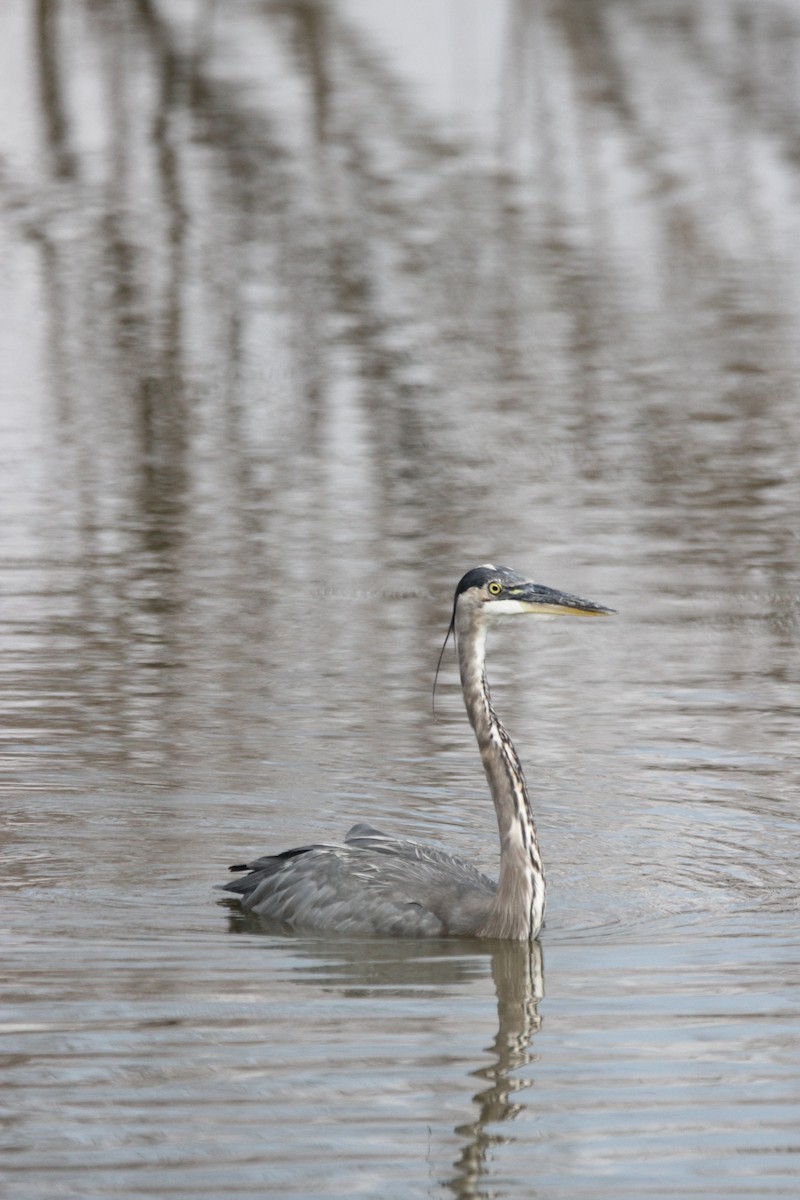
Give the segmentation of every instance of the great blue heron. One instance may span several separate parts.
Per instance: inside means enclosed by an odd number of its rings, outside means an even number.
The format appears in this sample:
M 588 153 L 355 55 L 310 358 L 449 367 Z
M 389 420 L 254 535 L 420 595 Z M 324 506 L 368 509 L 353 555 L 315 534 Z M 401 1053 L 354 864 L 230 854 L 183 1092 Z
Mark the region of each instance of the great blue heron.
M 393 838 L 363 823 L 351 827 L 342 844 L 308 844 L 229 869 L 249 874 L 223 887 L 239 896 L 242 910 L 294 928 L 358 935 L 433 936 L 451 935 L 524 940 L 537 937 L 544 915 L 545 881 L 531 807 L 519 758 L 492 705 L 485 670 L 486 627 L 494 617 L 522 614 L 545 616 L 564 614 L 595 616 L 614 611 L 599 604 L 534 583 L 508 568 L 484 564 L 467 572 L 457 585 L 448 636 L 455 634 L 464 702 L 477 740 L 497 816 L 500 839 L 500 870 L 497 884 L 461 857 L 412 840 Z

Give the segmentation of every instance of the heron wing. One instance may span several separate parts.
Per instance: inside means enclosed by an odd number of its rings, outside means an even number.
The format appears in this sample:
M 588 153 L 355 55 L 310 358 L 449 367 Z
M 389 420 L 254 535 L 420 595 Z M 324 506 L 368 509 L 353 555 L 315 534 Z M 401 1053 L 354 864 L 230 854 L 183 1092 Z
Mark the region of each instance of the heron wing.
M 360 824 L 349 830 L 343 845 L 310 845 L 259 859 L 243 868 L 250 873 L 224 887 L 240 896 L 243 910 L 296 927 L 349 934 L 369 933 L 398 936 L 434 936 L 472 933 L 485 921 L 495 890 L 495 884 L 463 859 L 438 848 L 408 840 L 390 837 L 368 825 Z
M 426 868 L 432 873 L 438 870 L 444 877 L 454 877 L 482 891 L 487 889 L 492 895 L 496 889 L 496 884 L 467 860 L 443 848 L 411 839 L 398 838 L 388 835 L 365 823 L 360 823 L 351 827 L 345 836 L 345 845 L 371 851 L 402 862 L 422 864 L 422 871 Z

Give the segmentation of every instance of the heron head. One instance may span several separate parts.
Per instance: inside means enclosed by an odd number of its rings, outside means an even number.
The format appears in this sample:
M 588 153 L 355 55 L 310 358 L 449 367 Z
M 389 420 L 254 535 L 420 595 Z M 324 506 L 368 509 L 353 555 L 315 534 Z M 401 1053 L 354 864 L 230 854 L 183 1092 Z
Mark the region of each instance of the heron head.
M 614 610 L 598 603 L 533 582 L 510 568 L 485 564 L 469 570 L 459 582 L 456 588 L 450 624 L 438 660 L 434 680 L 434 697 L 443 654 L 450 636 L 455 633 L 457 612 L 467 609 L 471 616 L 478 618 L 478 628 L 482 627 L 484 618 L 526 614 L 545 618 L 559 615 L 594 616 L 612 614 Z
M 527 614 L 542 617 L 552 617 L 558 615 L 591 616 L 606 615 L 615 611 L 595 602 L 536 583 L 507 567 L 484 564 L 467 572 L 456 587 L 453 613 L 464 602 L 487 617 Z

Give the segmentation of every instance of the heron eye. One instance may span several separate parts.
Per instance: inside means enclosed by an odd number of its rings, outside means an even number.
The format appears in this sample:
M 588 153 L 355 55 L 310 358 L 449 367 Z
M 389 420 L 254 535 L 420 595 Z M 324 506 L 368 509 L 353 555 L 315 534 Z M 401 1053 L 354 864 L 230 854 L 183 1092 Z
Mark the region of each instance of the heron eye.
M 491 595 L 496 596 L 500 594 L 502 590 L 502 586 L 499 582 L 495 580 L 488 583 L 488 590 Z

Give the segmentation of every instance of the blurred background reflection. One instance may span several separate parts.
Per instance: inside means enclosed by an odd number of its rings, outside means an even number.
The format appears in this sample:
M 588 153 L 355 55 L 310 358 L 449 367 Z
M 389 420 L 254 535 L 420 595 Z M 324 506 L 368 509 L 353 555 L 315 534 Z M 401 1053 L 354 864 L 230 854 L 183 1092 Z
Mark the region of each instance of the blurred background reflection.
M 87 771 L 168 783 L 251 776 L 278 711 L 325 704 L 334 676 L 367 673 L 384 683 L 362 698 L 371 719 L 396 719 L 397 698 L 381 713 L 386 682 L 424 692 L 432 655 L 418 631 L 443 618 L 451 582 L 472 560 L 495 556 L 600 595 L 648 592 L 646 607 L 695 601 L 760 615 L 765 597 L 779 597 L 765 665 L 779 684 L 781 631 L 796 616 L 798 300 L 797 23 L 790 5 L 565 2 L 449 5 L 136 3 L 112 5 L 42 0 L 4 5 L 3 288 L 3 583 L 11 598 L 3 623 L 5 730 L 15 783 L 84 782 Z

